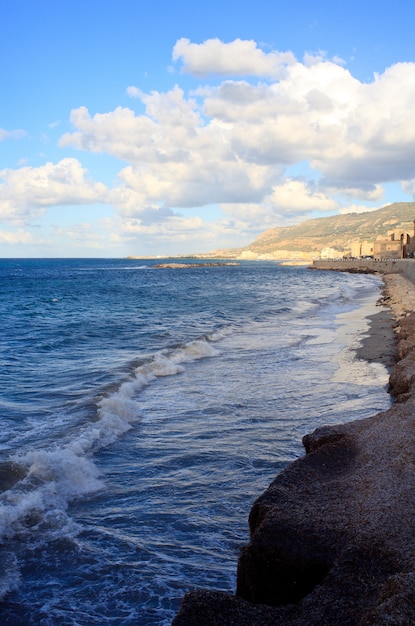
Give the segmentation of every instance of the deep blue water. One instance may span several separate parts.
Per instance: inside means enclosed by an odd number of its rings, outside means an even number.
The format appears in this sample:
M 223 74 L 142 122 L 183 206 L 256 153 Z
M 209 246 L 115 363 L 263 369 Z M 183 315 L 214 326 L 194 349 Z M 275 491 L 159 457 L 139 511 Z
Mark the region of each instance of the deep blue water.
M 238 549 L 248 541 L 248 514 L 254 500 L 288 462 L 302 454 L 301 437 L 320 425 L 365 417 L 389 406 L 385 369 L 356 360 L 353 348 L 367 327 L 362 315 L 373 313 L 380 283 L 376 278 L 280 266 L 271 262 L 243 262 L 238 266 L 154 270 L 154 261 L 126 260 L 0 260 L 0 577 L 0 623 L 18 625 L 133 625 L 170 624 L 185 591 L 194 588 L 234 590 Z

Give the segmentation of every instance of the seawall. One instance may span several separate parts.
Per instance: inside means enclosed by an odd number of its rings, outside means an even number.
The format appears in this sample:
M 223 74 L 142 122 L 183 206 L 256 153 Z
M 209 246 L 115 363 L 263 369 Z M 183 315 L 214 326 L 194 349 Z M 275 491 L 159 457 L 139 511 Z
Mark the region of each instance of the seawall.
M 357 272 L 389 274 L 400 274 L 404 276 L 413 283 L 415 284 L 415 259 L 383 259 L 379 260 L 371 259 L 346 259 L 342 260 L 322 260 L 314 261 L 311 267 L 312 269 Z
M 389 410 L 369 418 L 335 426 L 321 428 L 303 438 L 306 455 L 290 464 L 255 502 L 250 513 L 250 542 L 241 550 L 236 595 L 221 592 L 195 591 L 186 595 L 179 613 L 173 622 L 174 626 L 370 626 L 415 624 L 415 312 L 415 287 L 406 277 L 415 275 L 415 261 L 381 261 L 363 260 L 363 262 L 317 262 L 326 265 L 315 269 L 376 272 L 385 273 L 387 296 L 394 307 L 399 341 L 397 347 L 398 362 L 391 375 L 390 385 L 395 401 Z M 409 304 L 402 302 L 404 292 Z

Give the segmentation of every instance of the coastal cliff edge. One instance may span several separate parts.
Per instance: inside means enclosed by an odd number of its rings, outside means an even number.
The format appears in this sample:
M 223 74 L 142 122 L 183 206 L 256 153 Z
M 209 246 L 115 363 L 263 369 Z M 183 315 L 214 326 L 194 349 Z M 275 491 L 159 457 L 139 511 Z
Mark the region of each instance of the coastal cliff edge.
M 236 595 L 211 591 L 193 591 L 186 595 L 172 626 L 351 626 L 410 625 L 415 621 L 415 284 L 400 273 L 386 273 L 383 302 L 393 310 L 397 335 L 396 355 L 397 361 L 390 378 L 390 391 L 396 400 L 390 409 L 369 418 L 339 425 L 320 428 L 303 438 L 306 455 L 287 466 L 254 503 L 249 517 L 250 542 L 240 553 Z

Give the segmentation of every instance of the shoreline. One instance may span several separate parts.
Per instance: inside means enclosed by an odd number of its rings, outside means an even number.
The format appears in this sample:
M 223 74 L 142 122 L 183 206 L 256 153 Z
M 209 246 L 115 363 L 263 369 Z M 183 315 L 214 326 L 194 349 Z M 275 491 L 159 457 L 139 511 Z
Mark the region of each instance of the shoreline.
M 368 335 L 363 338 L 362 344 L 357 351 L 357 357 L 370 362 L 381 362 L 388 370 L 390 375 L 399 358 L 398 352 L 399 330 L 399 320 L 415 311 L 415 284 L 399 274 L 384 274 L 382 277 L 384 284 L 381 297 L 378 301 L 378 305 L 384 307 L 376 314 L 368 317 L 369 323 Z
M 395 401 L 389 409 L 371 417 L 333 426 L 322 427 L 302 439 L 306 454 L 292 463 L 278 475 L 265 492 L 255 501 L 250 514 L 250 540 L 240 553 L 236 595 L 222 592 L 194 591 L 185 596 L 181 609 L 173 622 L 174 626 L 205 626 L 217 624 L 233 626 L 318 626 L 347 625 L 371 626 L 415 623 L 415 534 L 412 529 L 415 511 L 415 285 L 400 273 L 382 275 L 385 285 L 380 303 L 387 306 L 369 319 L 369 329 L 358 350 L 357 357 L 382 363 L 393 369 L 389 381 L 389 389 Z M 345 268 L 342 271 L 363 271 L 359 269 Z
M 360 345 L 356 351 L 357 358 L 364 360 L 370 363 L 376 362 L 384 365 L 390 375 L 396 363 L 397 357 L 397 337 L 394 328 L 395 318 L 392 311 L 382 310 L 377 313 L 368 317 L 369 327 L 368 332 L 363 338 Z

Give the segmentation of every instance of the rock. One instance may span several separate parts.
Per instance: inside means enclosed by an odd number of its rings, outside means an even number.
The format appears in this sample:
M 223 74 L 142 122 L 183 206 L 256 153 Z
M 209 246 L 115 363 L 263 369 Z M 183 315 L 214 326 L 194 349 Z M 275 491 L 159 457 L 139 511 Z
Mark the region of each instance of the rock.
M 193 263 L 178 263 L 164 263 L 153 265 L 152 268 L 159 269 L 185 269 L 194 268 L 226 266 L 238 266 L 241 264 L 238 262 L 215 262 Z
M 19 481 L 23 479 L 27 474 L 27 470 L 21 466 L 13 462 L 8 461 L 0 462 L 0 492 L 6 491 Z

